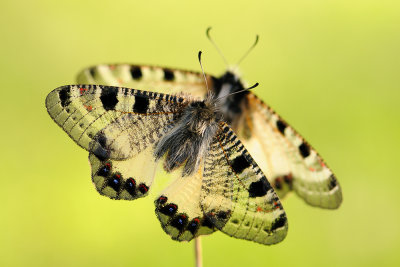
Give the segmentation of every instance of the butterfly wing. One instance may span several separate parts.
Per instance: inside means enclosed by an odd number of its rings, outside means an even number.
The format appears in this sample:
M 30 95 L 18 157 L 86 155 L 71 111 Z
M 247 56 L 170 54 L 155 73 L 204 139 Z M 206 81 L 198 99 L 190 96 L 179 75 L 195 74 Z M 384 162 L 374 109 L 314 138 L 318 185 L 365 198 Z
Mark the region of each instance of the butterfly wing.
M 120 86 L 134 88 L 144 88 L 150 91 L 161 91 L 164 93 L 172 94 L 181 92 L 191 94 L 192 96 L 204 98 L 208 88 L 205 87 L 204 78 L 201 73 L 176 69 L 172 69 L 154 66 L 123 64 L 117 64 L 111 65 L 101 64 L 85 69 L 79 73 L 77 79 L 79 83 L 98 84 Z M 209 85 L 211 82 L 213 77 L 206 75 Z
M 125 88 L 105 86 L 85 85 L 73 85 L 58 88 L 51 92 L 46 99 L 46 106 L 51 117 L 75 142 L 90 152 L 89 158 L 92 168 L 92 179 L 99 193 L 115 199 L 133 199 L 146 195 L 154 176 L 156 164 L 153 154 L 154 150 L 154 144 L 168 131 L 179 116 L 180 110 L 184 104 L 185 99 L 180 97 Z
M 288 229 L 287 218 L 277 195 L 256 163 L 230 128 L 225 123 L 221 123 L 220 129 L 213 142 L 205 159 L 204 168 L 201 198 L 201 208 L 205 214 L 219 230 L 231 236 L 242 239 L 251 240 L 255 242 L 268 245 L 280 242 L 285 238 Z
M 200 196 L 202 180 L 202 167 L 192 175 L 183 177 L 179 175 L 160 195 L 155 202 L 156 208 L 156 214 L 165 232 L 173 238 L 171 239 L 182 241 L 188 241 L 200 235 L 205 235 L 213 233 L 216 229 L 209 219 L 203 213 L 200 207 Z
M 78 145 L 100 157 L 120 160 L 129 158 L 137 154 L 151 144 L 157 141 L 172 123 L 176 120 L 185 99 L 181 97 L 143 91 L 127 88 L 107 86 L 85 85 L 74 85 L 57 88 L 46 97 L 46 105 L 48 112 L 53 119 Z
M 247 96 L 248 105 L 248 109 L 241 124 L 243 129 L 238 130 L 239 136 L 243 136 L 242 140 L 262 169 L 270 179 L 279 196 L 282 197 L 292 189 L 309 204 L 315 206 L 323 208 L 334 209 L 339 207 L 342 201 L 342 195 L 340 186 L 332 172 L 315 150 L 291 127 L 268 106 L 261 100 L 250 92 Z M 249 139 L 244 137 L 247 130 L 251 132 Z

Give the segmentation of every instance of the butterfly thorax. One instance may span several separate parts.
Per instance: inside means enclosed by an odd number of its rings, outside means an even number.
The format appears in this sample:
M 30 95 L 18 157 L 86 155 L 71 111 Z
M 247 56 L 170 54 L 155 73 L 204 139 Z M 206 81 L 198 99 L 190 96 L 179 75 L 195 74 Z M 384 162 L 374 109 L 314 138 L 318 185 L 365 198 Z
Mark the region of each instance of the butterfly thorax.
M 236 130 L 238 122 L 246 106 L 247 102 L 247 98 L 245 97 L 250 91 L 245 91 L 235 94 L 228 96 L 227 95 L 246 89 L 244 83 L 240 80 L 239 76 L 230 71 L 228 71 L 220 77 L 213 80 L 214 84 L 214 93 L 217 99 L 219 98 L 221 103 L 220 110 L 224 117 L 224 121 L 231 125 L 232 128 Z
M 204 157 L 211 142 L 218 128 L 218 123 L 221 119 L 221 115 L 218 111 L 213 99 L 209 98 L 203 101 L 197 101 L 191 102 L 183 109 L 181 118 L 167 134 L 156 144 L 155 155 L 157 159 L 165 155 L 164 168 L 168 173 L 184 165 L 183 170 L 183 176 L 187 176 L 193 174 L 198 168 L 201 161 Z

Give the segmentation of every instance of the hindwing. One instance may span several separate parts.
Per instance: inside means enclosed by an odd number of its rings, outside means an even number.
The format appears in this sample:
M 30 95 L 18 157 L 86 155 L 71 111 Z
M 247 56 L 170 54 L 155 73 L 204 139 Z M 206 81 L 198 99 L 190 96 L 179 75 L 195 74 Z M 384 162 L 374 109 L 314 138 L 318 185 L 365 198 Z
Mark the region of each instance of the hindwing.
M 172 239 L 180 241 L 189 241 L 194 238 L 201 235 L 205 235 L 213 233 L 216 229 L 215 227 L 208 217 L 205 216 L 200 206 L 200 199 L 203 171 L 202 167 L 192 175 L 183 177 L 179 174 L 166 189 L 162 191 L 160 195 L 155 202 L 156 210 L 156 214 L 164 231 L 172 237 Z
M 92 181 L 96 189 L 100 194 L 113 199 L 118 199 L 131 200 L 146 196 L 150 188 L 156 172 L 157 163 L 154 159 L 153 153 L 155 149 L 151 146 L 148 147 L 135 156 L 125 160 L 116 160 L 99 158 L 95 154 L 91 153 L 88 155 L 92 170 Z
M 331 209 L 337 208 L 341 205 L 342 197 L 341 188 L 333 173 L 320 156 L 303 138 L 278 115 L 268 106 L 253 94 L 249 93 L 247 97 L 249 104 L 249 111 L 246 115 L 251 128 L 251 137 L 247 139 L 243 138 L 242 140 L 268 177 L 279 195 L 283 197 L 288 191 L 292 189 L 310 205 Z

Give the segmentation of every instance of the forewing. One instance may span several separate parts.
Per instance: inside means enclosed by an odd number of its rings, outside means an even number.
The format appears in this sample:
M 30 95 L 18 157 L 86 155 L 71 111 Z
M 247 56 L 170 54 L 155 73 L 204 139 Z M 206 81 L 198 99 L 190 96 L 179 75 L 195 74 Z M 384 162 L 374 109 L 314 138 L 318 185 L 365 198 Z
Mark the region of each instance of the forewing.
M 46 99 L 46 105 L 48 112 L 53 119 L 77 144 L 103 159 L 124 160 L 136 155 L 150 144 L 154 143 L 167 131 L 169 127 L 178 117 L 186 99 L 180 97 L 120 87 L 93 85 L 72 85 L 58 88 L 51 92 Z
M 216 229 L 209 219 L 210 218 L 205 217 L 200 207 L 200 196 L 202 180 L 202 167 L 192 175 L 183 177 L 180 175 L 162 192 L 155 202 L 156 208 L 156 214 L 164 230 L 172 239 L 180 241 L 188 241 L 200 235 L 205 235 L 213 233 Z
M 243 136 L 242 140 L 262 169 L 270 179 L 279 196 L 283 197 L 286 193 L 292 189 L 310 205 L 323 208 L 334 209 L 339 207 L 342 201 L 342 194 L 340 186 L 335 176 L 323 160 L 313 148 L 291 127 L 268 106 L 253 94 L 249 93 L 247 97 L 249 105 L 242 124 L 249 128 L 251 133 L 247 139 Z M 239 131 L 241 138 L 244 132 L 243 129 Z
M 205 159 L 201 198 L 201 206 L 205 214 L 219 230 L 231 236 L 242 239 L 251 240 L 255 242 L 268 245 L 277 243 L 283 240 L 287 233 L 288 227 L 286 215 L 284 211 L 277 195 L 256 163 L 230 128 L 224 123 L 222 123 Z
M 203 98 L 206 94 L 207 90 L 205 86 L 204 78 L 201 73 L 175 69 L 166 68 L 154 66 L 123 64 L 117 64 L 111 65 L 101 64 L 85 69 L 79 73 L 77 79 L 78 83 L 98 84 L 120 86 L 134 88 L 142 88 L 149 91 L 156 91 L 170 94 L 183 92 L 194 96 Z M 208 83 L 212 83 L 212 77 L 207 75 Z

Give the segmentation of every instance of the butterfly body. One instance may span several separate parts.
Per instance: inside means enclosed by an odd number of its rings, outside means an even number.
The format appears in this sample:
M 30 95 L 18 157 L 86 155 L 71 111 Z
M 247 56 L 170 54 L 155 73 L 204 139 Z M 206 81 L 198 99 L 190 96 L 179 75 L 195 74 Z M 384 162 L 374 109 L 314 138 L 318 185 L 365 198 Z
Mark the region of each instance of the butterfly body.
M 185 176 L 192 175 L 199 167 L 200 161 L 204 158 L 208 148 L 218 128 L 218 124 L 221 120 L 221 114 L 217 110 L 216 102 L 212 98 L 208 98 L 203 101 L 194 101 L 187 105 L 182 112 L 182 116 L 171 131 L 162 138 L 155 149 L 155 155 L 156 159 L 160 159 L 165 153 L 166 155 L 164 169 L 169 172 L 179 167 L 184 163 L 183 174 Z

